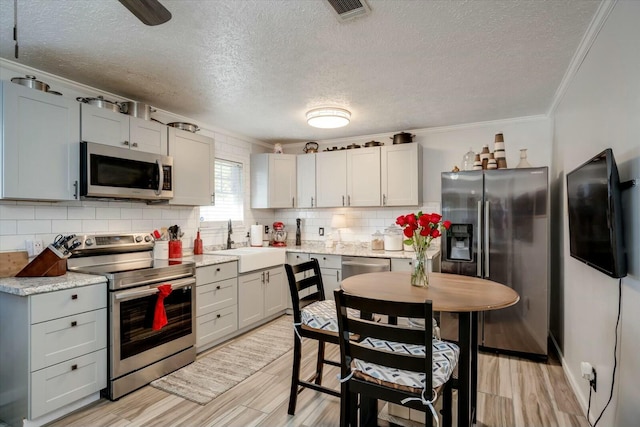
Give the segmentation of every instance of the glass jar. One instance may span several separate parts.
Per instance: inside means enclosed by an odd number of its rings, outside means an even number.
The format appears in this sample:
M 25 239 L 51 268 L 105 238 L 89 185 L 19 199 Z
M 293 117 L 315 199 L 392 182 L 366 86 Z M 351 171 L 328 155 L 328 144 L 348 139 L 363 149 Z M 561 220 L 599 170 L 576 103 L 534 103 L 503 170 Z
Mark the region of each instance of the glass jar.
M 385 251 L 403 251 L 403 246 L 404 236 L 402 228 L 397 225 L 392 225 L 385 230 L 384 239 L 384 247 Z
M 384 238 L 383 234 L 379 231 L 376 231 L 376 232 L 372 234 L 371 245 L 371 249 L 374 250 L 384 250 Z
M 474 164 L 475 154 L 472 148 L 473 147 L 470 147 L 468 152 L 463 156 L 462 165 L 462 170 L 465 171 L 469 171 L 473 169 Z

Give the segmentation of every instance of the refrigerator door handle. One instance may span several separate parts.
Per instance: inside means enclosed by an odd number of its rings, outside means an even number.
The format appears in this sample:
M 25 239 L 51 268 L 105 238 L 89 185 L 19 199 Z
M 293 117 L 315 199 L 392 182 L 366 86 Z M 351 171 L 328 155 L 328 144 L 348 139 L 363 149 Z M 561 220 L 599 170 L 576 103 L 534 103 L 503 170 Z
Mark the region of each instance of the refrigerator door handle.
M 485 212 L 484 235 L 484 249 L 485 271 L 485 278 L 489 278 L 490 274 L 489 265 L 489 212 L 490 210 L 489 201 L 485 201 Z
M 479 200 L 477 203 L 478 204 L 477 209 L 478 238 L 477 239 L 477 259 L 476 263 L 477 267 L 477 277 L 482 277 L 482 268 L 481 261 L 482 263 L 481 251 L 482 245 L 481 247 L 482 237 L 482 201 Z

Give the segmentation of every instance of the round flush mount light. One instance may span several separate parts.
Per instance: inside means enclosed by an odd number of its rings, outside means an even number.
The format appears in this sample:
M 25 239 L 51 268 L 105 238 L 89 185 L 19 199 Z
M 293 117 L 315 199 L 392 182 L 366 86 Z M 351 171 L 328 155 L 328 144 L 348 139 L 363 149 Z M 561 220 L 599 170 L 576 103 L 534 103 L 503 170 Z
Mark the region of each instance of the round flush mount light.
M 346 126 L 350 121 L 351 113 L 347 110 L 339 108 L 329 107 L 323 107 L 310 110 L 306 113 L 307 123 L 313 127 L 322 128 L 336 128 Z

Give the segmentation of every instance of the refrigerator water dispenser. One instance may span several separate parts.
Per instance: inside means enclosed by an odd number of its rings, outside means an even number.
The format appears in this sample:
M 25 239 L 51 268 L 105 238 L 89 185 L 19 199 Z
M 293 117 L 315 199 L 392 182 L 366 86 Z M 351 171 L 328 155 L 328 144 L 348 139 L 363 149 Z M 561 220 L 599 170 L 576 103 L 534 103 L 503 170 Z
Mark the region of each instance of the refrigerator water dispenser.
M 473 235 L 473 224 L 452 224 L 447 233 L 446 252 L 445 256 L 447 260 L 470 261 L 472 260 Z

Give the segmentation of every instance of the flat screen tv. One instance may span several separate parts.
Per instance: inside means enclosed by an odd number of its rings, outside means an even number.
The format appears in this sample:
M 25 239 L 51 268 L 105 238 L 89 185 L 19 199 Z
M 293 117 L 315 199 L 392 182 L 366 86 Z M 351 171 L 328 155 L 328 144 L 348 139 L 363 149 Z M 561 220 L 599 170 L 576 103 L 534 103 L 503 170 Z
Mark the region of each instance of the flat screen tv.
M 569 225 L 570 255 L 592 267 L 614 278 L 626 277 L 627 267 L 622 218 L 621 187 L 616 163 L 611 149 L 607 149 L 567 174 L 568 217 Z

